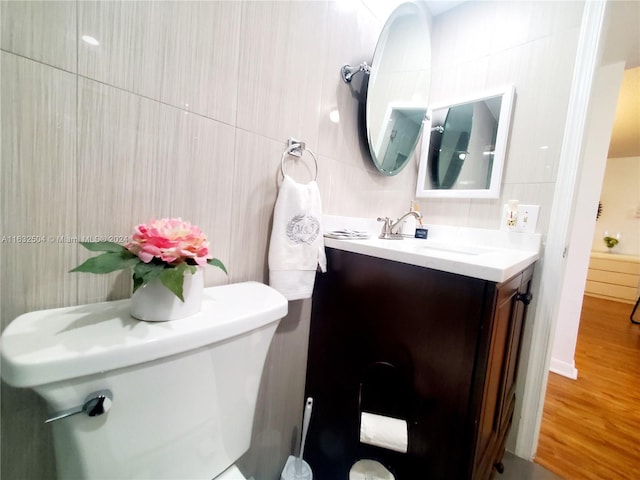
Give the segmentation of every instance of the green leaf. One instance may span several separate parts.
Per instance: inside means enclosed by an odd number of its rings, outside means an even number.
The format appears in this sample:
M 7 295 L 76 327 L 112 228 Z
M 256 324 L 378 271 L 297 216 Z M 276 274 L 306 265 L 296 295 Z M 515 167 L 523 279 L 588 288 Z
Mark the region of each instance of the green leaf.
M 207 261 L 208 264 L 220 268 L 224 273 L 228 275 L 228 273 L 224 265 L 220 260 L 216 258 L 212 258 Z
M 134 273 L 138 275 L 143 278 L 149 279 L 144 283 L 146 283 L 150 280 L 159 276 L 165 268 L 163 265 L 156 264 L 152 263 L 145 263 L 141 262 L 134 266 Z
M 130 256 L 125 256 L 120 252 L 107 252 L 92 258 L 90 258 L 80 265 L 69 272 L 81 272 L 101 274 L 110 273 L 114 271 L 125 269 L 133 266 L 140 261 L 137 256 L 129 257 Z
M 134 273 L 133 276 L 133 288 L 132 293 L 133 293 L 144 284 L 143 278 Z
M 106 252 L 120 253 L 127 254 L 127 256 L 134 256 L 134 254 L 130 252 L 125 248 L 121 245 L 111 242 L 106 241 L 102 242 L 79 242 L 82 246 L 91 251 Z
M 140 262 L 134 266 L 133 281 L 133 293 L 140 287 L 147 284 L 152 280 L 159 277 L 163 270 L 165 266 L 151 263 L 146 263 Z
M 184 276 L 186 268 L 186 264 L 183 263 L 174 268 L 166 268 L 160 273 L 159 278 L 162 284 L 172 292 L 184 303 L 183 290 Z

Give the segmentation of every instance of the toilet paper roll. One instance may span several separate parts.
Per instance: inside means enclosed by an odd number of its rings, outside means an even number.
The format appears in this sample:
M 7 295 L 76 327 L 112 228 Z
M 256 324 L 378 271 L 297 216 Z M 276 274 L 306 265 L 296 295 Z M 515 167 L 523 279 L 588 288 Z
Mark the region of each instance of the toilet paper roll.
M 395 476 L 378 461 L 367 459 L 362 459 L 353 464 L 349 473 L 349 480 L 395 480 Z
M 405 420 L 398 419 L 366 412 L 362 412 L 360 424 L 360 442 L 367 444 L 376 446 L 403 453 L 407 453 L 408 437 L 408 428 Z

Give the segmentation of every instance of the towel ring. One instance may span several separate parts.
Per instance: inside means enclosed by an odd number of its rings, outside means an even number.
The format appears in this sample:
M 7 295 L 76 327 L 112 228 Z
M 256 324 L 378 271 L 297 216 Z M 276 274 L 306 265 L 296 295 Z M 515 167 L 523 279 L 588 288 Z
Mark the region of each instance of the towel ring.
M 289 145 L 287 149 L 283 152 L 281 159 L 281 171 L 283 178 L 285 177 L 284 168 L 284 160 L 287 154 L 296 157 L 301 157 L 304 152 L 308 152 L 312 157 L 314 161 L 315 165 L 316 172 L 313 181 L 317 181 L 318 173 L 318 161 L 316 155 L 309 149 L 305 148 L 305 144 L 302 142 L 296 142 L 289 139 Z

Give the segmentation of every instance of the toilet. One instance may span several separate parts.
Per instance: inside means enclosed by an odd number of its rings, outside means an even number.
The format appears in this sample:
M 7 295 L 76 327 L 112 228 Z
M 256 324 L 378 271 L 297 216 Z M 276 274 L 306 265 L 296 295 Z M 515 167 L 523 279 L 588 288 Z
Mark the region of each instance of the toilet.
M 279 292 L 257 281 L 205 288 L 202 310 L 191 317 L 167 322 L 143 322 L 129 316 L 130 300 L 125 300 L 31 312 L 16 318 L 5 330 L 1 338 L 2 377 L 9 385 L 34 389 L 48 404 L 59 479 L 165 479 L 240 480 L 245 478 L 234 464 L 249 448 L 259 386 L 267 352 L 280 319 L 287 315 L 287 301 Z

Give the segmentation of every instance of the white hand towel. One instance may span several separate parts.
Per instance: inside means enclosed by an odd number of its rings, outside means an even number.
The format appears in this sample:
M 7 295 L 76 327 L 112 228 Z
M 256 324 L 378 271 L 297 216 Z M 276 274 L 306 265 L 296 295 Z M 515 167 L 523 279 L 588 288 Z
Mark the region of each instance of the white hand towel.
M 276 200 L 268 259 L 270 285 L 281 293 L 289 300 L 308 298 L 312 295 L 316 271 L 319 265 L 322 272 L 326 271 L 326 260 L 321 222 L 322 211 L 320 194 L 317 183 L 313 181 L 307 184 L 300 184 L 285 175 Z

